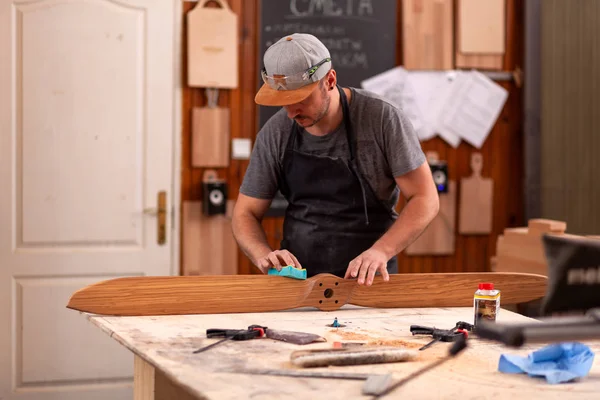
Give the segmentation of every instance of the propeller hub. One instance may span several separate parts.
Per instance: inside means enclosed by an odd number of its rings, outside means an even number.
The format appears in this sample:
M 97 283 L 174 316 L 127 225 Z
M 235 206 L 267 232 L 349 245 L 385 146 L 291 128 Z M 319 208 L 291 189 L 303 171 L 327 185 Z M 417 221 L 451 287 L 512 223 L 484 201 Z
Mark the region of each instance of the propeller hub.
M 310 294 L 305 301 L 305 306 L 314 306 L 321 310 L 329 311 L 339 309 L 342 305 L 346 304 L 352 290 L 356 283 L 354 280 L 346 280 L 331 274 L 320 274 L 314 282 L 314 284 Z

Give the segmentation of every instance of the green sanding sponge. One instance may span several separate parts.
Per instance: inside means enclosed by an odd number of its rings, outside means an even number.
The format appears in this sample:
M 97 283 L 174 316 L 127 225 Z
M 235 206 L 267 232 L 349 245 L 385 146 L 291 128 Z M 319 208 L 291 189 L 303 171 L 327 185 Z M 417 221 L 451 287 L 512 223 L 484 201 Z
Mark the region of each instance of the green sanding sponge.
M 269 269 L 268 275 L 274 275 L 287 277 L 297 279 L 304 280 L 307 278 L 307 274 L 306 269 L 299 269 L 292 266 L 286 266 L 281 269 L 281 271 L 277 271 L 277 269 L 273 268 Z

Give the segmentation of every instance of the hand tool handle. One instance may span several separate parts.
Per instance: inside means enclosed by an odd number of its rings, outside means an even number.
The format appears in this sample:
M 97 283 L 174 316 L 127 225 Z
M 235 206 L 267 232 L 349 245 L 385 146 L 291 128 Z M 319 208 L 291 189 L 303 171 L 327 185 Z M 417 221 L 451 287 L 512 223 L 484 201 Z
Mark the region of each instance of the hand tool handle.
M 431 335 L 435 341 L 452 342 L 462 335 L 465 331 L 459 329 L 460 333 L 456 332 L 452 330 L 439 329 L 417 325 L 411 325 L 410 330 L 413 335 Z
M 221 337 L 232 337 L 240 333 L 240 332 L 244 332 L 247 330 L 243 330 L 223 329 L 212 328 L 206 330 L 206 337 L 208 338 Z
M 257 325 L 253 325 L 246 330 L 242 330 L 220 329 L 211 328 L 207 329 L 206 333 L 208 338 L 213 337 L 225 337 L 221 340 L 212 344 L 196 350 L 193 352 L 194 354 L 202 352 L 220 344 L 228 340 L 247 340 L 255 338 L 264 336 L 264 334 L 266 327 L 259 326 Z
M 433 333 L 436 329 L 437 328 L 418 325 L 411 325 L 410 328 L 410 332 L 414 335 L 428 335 Z
M 254 338 L 261 337 L 265 336 L 265 332 L 267 328 L 259 325 L 252 325 L 246 329 L 237 330 L 229 329 L 221 329 L 211 328 L 206 330 L 206 334 L 207 338 L 222 337 L 229 338 L 233 340 L 249 340 Z

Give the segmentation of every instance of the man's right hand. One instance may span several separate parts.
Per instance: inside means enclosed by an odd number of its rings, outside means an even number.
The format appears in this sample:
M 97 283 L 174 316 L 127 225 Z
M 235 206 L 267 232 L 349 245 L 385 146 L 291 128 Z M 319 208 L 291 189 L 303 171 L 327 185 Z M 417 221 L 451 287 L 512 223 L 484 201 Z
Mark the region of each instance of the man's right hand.
M 293 254 L 286 250 L 275 250 L 258 259 L 256 263 L 258 268 L 265 274 L 267 274 L 269 269 L 274 268 L 280 271 L 284 267 L 289 265 L 297 268 L 301 269 L 302 267 L 298 260 Z

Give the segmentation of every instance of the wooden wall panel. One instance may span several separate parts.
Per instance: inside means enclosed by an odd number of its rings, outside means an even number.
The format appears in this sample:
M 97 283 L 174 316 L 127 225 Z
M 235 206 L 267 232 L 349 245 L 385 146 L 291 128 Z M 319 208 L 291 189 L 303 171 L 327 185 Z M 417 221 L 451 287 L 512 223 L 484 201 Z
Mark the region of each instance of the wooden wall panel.
M 230 7 L 238 16 L 239 57 L 240 61 L 239 84 L 238 88 L 230 90 L 219 90 L 218 106 L 230 108 L 230 138 L 249 138 L 253 140 L 256 134 L 254 127 L 256 123 L 254 104 L 254 94 L 257 83 L 256 78 L 257 72 L 255 58 L 257 42 L 257 1 L 239 0 L 228 0 Z M 183 202 L 190 200 L 198 201 L 202 200 L 202 177 L 204 172 L 204 168 L 193 168 L 191 162 L 192 108 L 202 106 L 206 104 L 203 88 L 191 88 L 186 85 L 185 81 L 187 61 L 187 43 L 185 35 L 187 29 L 185 16 L 188 11 L 196 6 L 197 2 L 184 2 L 182 19 L 183 23 L 182 58 L 183 72 L 182 111 L 182 179 L 180 215 L 183 215 Z M 216 170 L 219 178 L 227 180 L 228 198 L 235 200 L 238 194 L 240 185 L 249 161 L 230 159 L 229 166 L 225 168 L 210 168 Z M 238 251 L 239 271 L 248 272 L 251 266 L 248 260 L 238 248 L 232 251 Z M 215 2 L 207 3 L 207 7 L 215 6 Z M 182 239 L 180 253 L 183 254 L 183 241 Z M 180 230 L 183 235 L 183 223 Z
M 521 90 L 512 82 L 500 82 L 510 93 L 506 106 L 481 150 L 484 160 L 482 175 L 492 177 L 494 181 L 494 206 L 492 234 L 485 236 L 462 236 L 457 233 L 455 254 L 448 256 L 413 256 L 399 255 L 399 272 L 426 272 L 485 271 L 490 270 L 490 258 L 495 254 L 496 240 L 506 227 L 524 226 L 523 201 L 523 162 Z M 221 92 L 218 105 L 231 107 L 231 138 L 250 138 L 253 143 L 257 130 L 256 108 L 253 101 L 259 78 L 257 67 L 258 29 L 258 0 L 229 0 L 230 8 L 239 15 L 239 28 L 240 86 L 234 90 Z M 183 155 L 182 162 L 182 200 L 202 200 L 202 188 L 201 184 L 203 169 L 191 167 L 191 108 L 203 105 L 205 101 L 202 89 L 188 88 L 184 82 L 182 108 Z M 509 72 L 522 65 L 523 54 L 523 0 L 508 0 L 507 13 L 507 45 L 503 69 Z M 437 150 L 440 159 L 448 160 L 450 179 L 457 180 L 470 175 L 470 157 L 475 148 L 463 142 L 456 150 L 437 137 L 422 143 L 423 150 Z M 236 199 L 242 179 L 248 164 L 248 160 L 231 160 L 229 168 L 217 169 L 219 176 L 228 180 L 229 199 Z M 276 248 L 281 239 L 283 218 L 269 217 L 263 222 L 270 245 Z M 242 274 L 259 273 L 240 250 L 236 249 L 239 253 L 238 271 Z M 400 23 L 396 30 L 398 38 L 397 64 L 402 65 L 402 28 Z M 183 31 L 185 35 L 185 13 L 197 3 L 184 2 Z M 184 36 L 182 45 L 184 76 L 186 60 L 186 41 Z M 402 0 L 398 0 L 398 21 L 402 16 Z M 399 211 L 403 205 L 402 201 L 398 206 Z M 344 77 L 339 77 L 342 86 Z
M 600 60 L 600 48 L 598 38 L 600 34 L 600 3 L 596 0 L 581 0 L 569 3 L 553 0 L 543 0 L 541 7 L 541 63 L 542 67 L 541 82 L 541 163 L 541 209 L 544 217 L 565 221 L 570 232 L 589 235 L 600 233 L 600 188 L 598 174 L 600 163 L 598 152 L 600 148 L 600 102 L 598 95 L 600 88 L 600 75 L 598 71 Z

